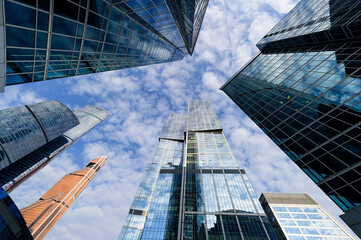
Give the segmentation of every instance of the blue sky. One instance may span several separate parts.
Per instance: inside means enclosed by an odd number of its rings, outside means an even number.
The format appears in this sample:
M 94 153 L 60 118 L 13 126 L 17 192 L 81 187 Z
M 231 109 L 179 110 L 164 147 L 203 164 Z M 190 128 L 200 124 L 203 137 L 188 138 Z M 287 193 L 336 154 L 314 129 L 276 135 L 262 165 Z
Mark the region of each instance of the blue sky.
M 226 0 L 210 1 L 193 56 L 187 56 L 181 61 L 78 77 L 7 87 L 1 97 L 0 107 L 3 108 L 55 99 L 74 109 L 90 104 L 104 108 L 113 113 L 111 117 L 84 137 L 33 177 L 13 192 L 11 196 L 20 208 L 34 202 L 65 174 L 83 167 L 91 160 L 102 155 L 108 156 L 108 162 L 46 238 L 50 240 L 77 239 L 116 239 L 120 231 L 146 166 L 150 163 L 155 150 L 160 132 L 170 112 L 185 113 L 187 108 L 187 99 L 210 98 L 219 117 L 232 150 L 240 166 L 245 168 L 258 195 L 262 192 L 305 192 L 310 194 L 332 214 L 336 217 L 342 213 L 330 199 L 280 150 L 219 88 L 225 82 L 257 52 L 255 45 L 298 1 L 292 0 Z

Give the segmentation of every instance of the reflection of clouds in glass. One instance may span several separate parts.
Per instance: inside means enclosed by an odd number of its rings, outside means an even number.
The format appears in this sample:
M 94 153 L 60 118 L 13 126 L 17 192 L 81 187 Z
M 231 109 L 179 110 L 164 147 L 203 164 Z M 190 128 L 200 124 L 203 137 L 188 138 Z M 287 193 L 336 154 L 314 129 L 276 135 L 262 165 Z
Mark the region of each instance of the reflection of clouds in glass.
M 329 100 L 338 105 L 350 99 L 345 105 L 360 109 L 360 105 L 358 104 L 361 100 L 360 96 L 354 96 L 361 91 L 361 80 L 357 78 L 347 77 L 345 65 L 337 60 L 337 56 L 335 51 L 322 51 L 318 52 L 315 50 L 311 52 L 281 53 L 277 54 L 262 54 L 255 59 L 242 73 L 251 77 L 269 82 L 302 92 L 318 98 L 321 94 L 323 99 Z
M 202 175 L 203 179 L 203 189 L 205 205 L 206 211 L 211 212 L 217 212 L 218 210 L 218 206 L 215 192 L 214 187 L 213 179 L 211 174 L 204 174 Z
M 250 197 L 247 190 L 242 178 L 239 174 L 226 174 L 226 177 L 227 181 L 230 191 L 232 199 L 233 202 L 237 211 L 242 211 L 256 213 L 254 206 Z
M 217 219 L 215 215 L 206 215 L 207 224 L 207 228 L 208 230 L 215 227 L 216 222 L 217 224 Z

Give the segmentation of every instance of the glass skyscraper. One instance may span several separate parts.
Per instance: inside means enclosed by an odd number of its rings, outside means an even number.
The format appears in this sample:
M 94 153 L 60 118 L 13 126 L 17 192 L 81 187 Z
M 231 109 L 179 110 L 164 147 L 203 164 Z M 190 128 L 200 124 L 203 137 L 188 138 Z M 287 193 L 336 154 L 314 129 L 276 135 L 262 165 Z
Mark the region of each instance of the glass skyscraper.
M 24 219 L 20 211 L 16 205 L 7 193 L 0 187 L 0 239 L 13 240 L 31 240 L 33 239 Z
M 300 168 L 347 214 L 353 212 L 353 221 L 356 217 L 361 237 L 361 211 L 356 209 L 361 203 L 361 61 L 360 34 L 361 22 L 359 16 L 361 12 L 361 2 L 352 0 L 339 1 L 333 0 L 303 0 L 270 31 L 257 45 L 261 52 L 249 62 L 226 83 L 221 88 Z
M 192 54 L 194 49 L 206 8 L 209 0 L 181 0 L 177 1 L 169 0 L 63 0 L 4 0 L 0 4 L 0 57 L 0 92 L 4 92 L 4 86 L 100 72 L 179 60 L 186 54 Z
M 326 210 L 307 194 L 291 193 L 263 193 L 260 197 L 261 204 L 264 209 L 279 240 L 357 240 L 329 214 Z
M 49 232 L 74 202 L 75 200 L 94 177 L 104 165 L 107 161 L 107 157 L 103 156 L 93 160 L 83 169 L 67 174 L 59 181 L 47 192 L 35 202 L 29 206 L 19 210 L 8 194 L 0 187 L 0 240 L 42 240 Z
M 118 239 L 122 240 L 129 239 L 241 239 L 247 240 L 276 239 L 269 222 L 258 200 L 244 169 L 239 168 L 232 154 L 219 121 L 209 100 L 190 100 L 187 114 L 171 114 L 163 127 L 152 163 L 148 166 L 138 189 L 121 232 Z
M 0 186 L 9 193 L 16 187 L 45 165 L 60 153 L 70 146 L 82 136 L 94 127 L 111 115 L 108 112 L 100 108 L 93 106 L 86 106 L 77 110 L 73 111 L 61 103 L 54 101 L 49 101 L 1 110 L 0 111 Z

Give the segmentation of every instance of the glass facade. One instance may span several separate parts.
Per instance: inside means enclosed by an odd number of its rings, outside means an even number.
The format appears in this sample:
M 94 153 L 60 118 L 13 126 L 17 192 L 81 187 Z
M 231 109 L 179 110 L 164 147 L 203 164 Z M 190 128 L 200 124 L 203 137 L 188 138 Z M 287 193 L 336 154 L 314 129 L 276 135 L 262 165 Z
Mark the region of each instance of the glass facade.
M 71 110 L 64 105 L 56 101 L 49 101 L 47 102 L 39 103 L 17 107 L 6 109 L 0 111 L 0 169 L 5 167 L 16 161 L 43 145 L 54 139 L 71 128 L 79 124 L 77 117 L 73 114 Z
M 323 1 L 303 0 L 262 39 L 258 46 L 262 51 L 221 88 L 300 168 L 344 211 L 361 205 L 361 124 L 361 81 L 360 42 L 357 37 L 361 26 L 359 19 L 352 16 L 360 14 L 360 1 Z
M 0 86 L 17 84 L 80 75 L 120 69 L 179 60 L 187 53 L 192 54 L 199 31 L 205 12 L 208 0 L 187 0 L 177 1 L 155 0 L 151 1 L 145 0 L 108 1 L 102 0 L 26 0 L 5 0 L 0 6 L 0 14 L 5 21 L 1 26 L 5 36 L 2 54 L 7 57 L 0 64 L 0 80 L 5 81 Z
M 0 188 L 0 239 L 13 240 L 34 240 L 30 232 L 26 225 L 25 221 L 21 213 L 15 204 L 10 197 L 4 190 Z
M 15 154 L 20 154 L 22 149 L 26 147 L 21 157 L 8 164 L 3 163 L 7 161 L 0 161 L 3 165 L 0 169 L 0 186 L 9 193 L 16 187 L 31 176 L 64 150 L 69 147 L 83 135 L 110 116 L 108 112 L 100 108 L 93 106 L 88 106 L 72 111 L 64 105 L 56 101 L 41 103 L 2 110 L 0 112 L 5 118 L 1 118 L 0 123 L 7 124 L 5 128 L 1 128 L 3 132 L 6 130 L 6 134 L 1 136 L 4 141 L 9 140 L 9 136 L 20 137 L 8 142 L 13 144 L 11 149 L 4 144 L 0 144 L 2 156 L 12 156 Z M 39 140 L 35 137 L 39 137 L 42 141 Z
M 118 239 L 246 239 L 276 239 L 270 225 L 244 170 L 239 168 L 234 158 L 222 131 L 219 121 L 209 101 L 205 100 L 190 100 L 187 115 L 174 114 L 170 115 L 162 131 L 158 146 L 152 162 L 146 170 L 130 209 L 123 228 Z
M 307 194 L 295 194 L 273 193 L 263 193 L 260 198 L 261 203 L 274 229 L 279 240 L 352 240 L 356 239 L 334 219 L 316 202 Z

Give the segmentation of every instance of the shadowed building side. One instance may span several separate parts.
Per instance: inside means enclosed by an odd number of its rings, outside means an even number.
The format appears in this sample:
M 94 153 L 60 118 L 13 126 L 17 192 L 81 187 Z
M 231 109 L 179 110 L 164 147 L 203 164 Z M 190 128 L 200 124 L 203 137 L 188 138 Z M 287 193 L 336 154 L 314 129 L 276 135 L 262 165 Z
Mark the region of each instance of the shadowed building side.
M 0 185 L 8 194 L 19 185 L 45 166 L 59 154 L 61 153 L 73 144 L 85 134 L 110 116 L 110 113 L 105 110 L 95 106 L 89 105 L 71 112 L 74 117 L 75 117 L 79 124 L 78 124 L 54 139 L 14 162 L 2 169 L 0 168 Z
M 10 197 L 4 190 L 0 188 L 0 239 L 13 240 L 33 240 L 30 232 L 26 225 L 25 221 L 16 205 Z
M 21 212 L 30 231 L 35 239 L 43 239 L 61 217 L 74 202 L 79 195 L 107 161 L 107 157 L 103 156 L 93 160 L 83 169 L 67 174 L 37 201 L 33 204 L 21 210 Z
M 262 51 L 244 66 L 229 80 L 221 88 L 308 176 L 345 212 L 344 219 L 361 238 L 361 215 L 359 209 L 361 202 L 361 103 L 360 25 L 361 2 L 349 0 L 342 1 L 330 0 L 303 0 L 276 25 L 256 46 Z

